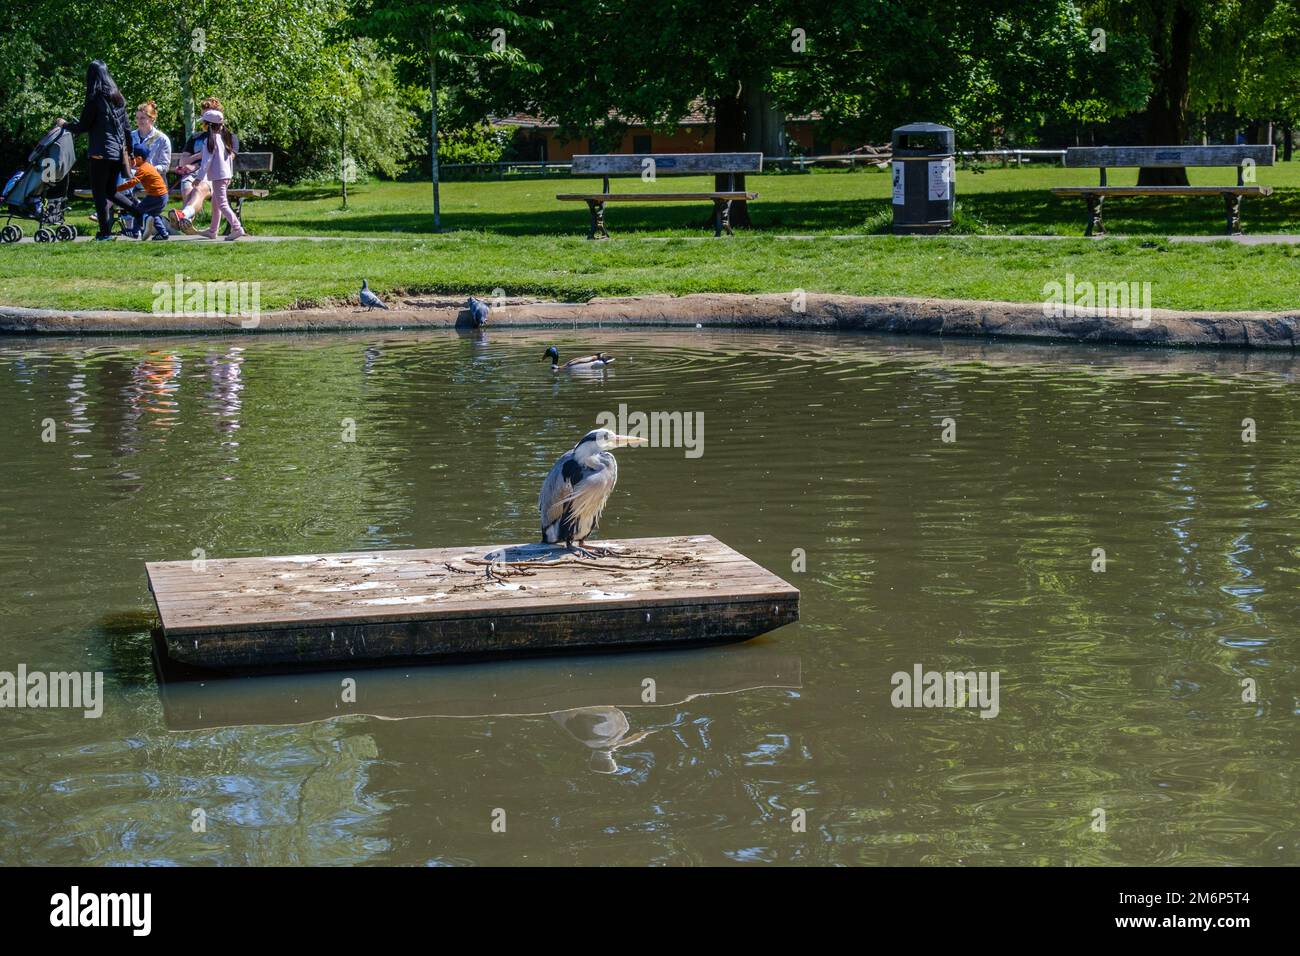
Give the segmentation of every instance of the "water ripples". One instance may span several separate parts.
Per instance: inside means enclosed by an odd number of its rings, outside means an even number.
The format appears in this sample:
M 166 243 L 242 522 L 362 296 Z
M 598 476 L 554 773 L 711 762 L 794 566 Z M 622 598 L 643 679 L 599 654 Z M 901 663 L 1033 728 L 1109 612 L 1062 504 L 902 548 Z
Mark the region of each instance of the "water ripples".
M 164 340 L 10 341 L 0 348 L 4 501 L 0 503 L 0 585 L 8 596 L 1 666 L 105 669 L 109 707 L 98 722 L 48 710 L 8 721 L 0 769 L 0 857 L 10 862 L 434 863 L 504 862 L 1129 863 L 1295 863 L 1297 660 L 1295 630 L 1300 472 L 1287 441 L 1300 417 L 1293 360 L 1277 356 L 762 333 L 489 330 L 486 335 L 399 334 Z M 759 646 L 798 658 L 802 683 L 723 691 L 714 670 L 688 701 L 594 711 L 578 721 L 508 716 L 502 682 L 546 682 L 579 667 L 635 690 L 655 662 L 506 664 L 459 685 L 482 709 L 458 719 L 389 720 L 359 715 L 283 725 L 168 730 L 150 671 L 144 560 L 487 543 L 533 539 L 537 488 L 552 462 L 601 416 L 622 410 L 703 416 L 703 455 L 663 446 L 620 453 L 620 483 L 601 528 L 606 537 L 711 532 L 801 587 L 802 622 L 726 658 L 741 671 Z M 891 675 L 923 667 L 1000 673 L 1000 715 L 983 720 L 976 710 L 894 709 Z M 541 353 L 553 343 L 565 357 L 604 349 L 618 359 L 605 373 L 552 375 Z M 221 820 L 227 837 L 193 841 L 186 821 L 196 803 Z M 486 813 L 511 807 L 511 848 L 489 834 Z M 791 833 L 793 809 L 809 810 L 808 834 Z M 1109 834 L 1091 831 L 1093 808 L 1107 809 Z M 1256 442 L 1241 441 L 1246 417 L 1260 423 Z M 40 440 L 46 418 L 55 421 L 57 440 Z

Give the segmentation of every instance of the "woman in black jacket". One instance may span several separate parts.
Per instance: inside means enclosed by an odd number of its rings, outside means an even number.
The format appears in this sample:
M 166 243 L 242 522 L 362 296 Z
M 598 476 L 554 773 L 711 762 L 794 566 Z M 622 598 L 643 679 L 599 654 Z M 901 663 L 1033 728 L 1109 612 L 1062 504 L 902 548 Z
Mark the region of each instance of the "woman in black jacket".
M 110 202 L 130 211 L 132 207 L 117 195 L 116 188 L 119 172 L 130 178 L 129 153 L 129 136 L 124 98 L 103 62 L 95 59 L 87 69 L 85 99 L 79 120 L 72 124 L 61 118 L 55 122 L 73 134 L 86 133 L 90 137 L 88 150 L 91 187 L 97 212 L 98 226 L 97 240 L 111 239 L 109 209 Z

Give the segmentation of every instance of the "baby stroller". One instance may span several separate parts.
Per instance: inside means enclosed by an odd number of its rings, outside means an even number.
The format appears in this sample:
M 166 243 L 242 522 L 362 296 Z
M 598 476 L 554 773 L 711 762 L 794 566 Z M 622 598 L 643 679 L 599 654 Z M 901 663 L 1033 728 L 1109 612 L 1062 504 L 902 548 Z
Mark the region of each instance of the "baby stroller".
M 0 192 L 0 215 L 6 216 L 5 225 L 0 230 L 0 243 L 18 242 L 23 236 L 22 229 L 11 221 L 16 218 L 35 221 L 39 226 L 34 236 L 37 242 L 70 241 L 77 236 L 75 228 L 64 222 L 71 179 L 70 172 L 75 160 L 73 136 L 60 126 L 46 134 L 29 155 L 26 167 L 8 179 Z

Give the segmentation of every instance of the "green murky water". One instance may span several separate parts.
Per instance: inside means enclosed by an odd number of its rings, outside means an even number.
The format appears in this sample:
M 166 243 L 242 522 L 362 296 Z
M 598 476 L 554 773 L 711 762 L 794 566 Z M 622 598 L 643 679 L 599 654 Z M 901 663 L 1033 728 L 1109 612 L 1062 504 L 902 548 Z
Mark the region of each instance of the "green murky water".
M 353 337 L 0 342 L 0 670 L 103 670 L 106 708 L 98 720 L 68 710 L 0 709 L 0 863 L 610 863 L 1131 864 L 1300 863 L 1297 718 L 1300 609 L 1300 366 L 1285 356 L 1174 353 L 827 336 L 586 332 Z M 802 622 L 751 643 L 698 651 L 359 672 L 359 704 L 339 702 L 339 673 L 159 686 L 151 666 L 145 560 L 257 555 L 533 540 L 536 493 L 550 464 L 606 410 L 702 412 L 703 455 L 662 447 L 620 452 L 620 481 L 602 527 L 605 537 L 710 532 L 802 588 Z M 894 708 L 892 674 L 922 668 L 998 673 L 998 716 L 967 708 Z M 608 374 L 554 379 L 540 356 L 553 340 L 565 355 L 601 347 L 620 359 Z M 645 677 L 659 682 L 655 705 L 640 700 Z M 356 421 L 356 442 L 341 441 L 344 418 Z M 1258 440 L 1243 442 L 1243 418 L 1254 419 Z

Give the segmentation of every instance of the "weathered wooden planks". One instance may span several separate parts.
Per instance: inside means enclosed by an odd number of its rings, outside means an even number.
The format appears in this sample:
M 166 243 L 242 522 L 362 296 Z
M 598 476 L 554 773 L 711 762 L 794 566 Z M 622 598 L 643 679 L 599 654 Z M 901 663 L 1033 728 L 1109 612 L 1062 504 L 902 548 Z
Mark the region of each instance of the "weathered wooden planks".
M 1077 187 L 1053 187 L 1049 190 L 1055 195 L 1096 195 L 1130 197 L 1143 196 L 1199 196 L 1222 195 L 1247 196 L 1265 196 L 1273 194 L 1273 187 L 1269 186 L 1253 185 L 1249 186 L 1099 186 Z
M 712 193 L 604 193 L 582 194 L 557 194 L 557 199 L 567 201 L 610 202 L 655 202 L 684 200 L 693 201 L 720 199 L 735 201 L 757 199 L 759 194 L 751 192 L 723 192 Z
M 240 152 L 235 155 L 234 172 L 267 172 L 272 171 L 274 154 L 270 152 Z
M 269 196 L 269 190 L 262 188 L 232 188 L 227 191 L 228 198 L 245 199 L 262 199 Z M 76 197 L 82 199 L 93 199 L 93 191 L 89 189 L 75 189 L 73 192 Z M 179 200 L 184 198 L 184 193 L 179 189 L 172 189 L 169 193 L 169 200 Z
M 162 646 L 169 659 L 199 667 L 234 668 L 530 653 L 744 640 L 798 619 L 798 590 L 709 535 L 602 542 L 623 556 L 586 560 L 547 545 L 439 549 L 217 560 L 148 563 L 146 569 L 160 617 Z
M 1238 166 L 1248 161 L 1258 165 L 1274 165 L 1275 147 L 1271 145 L 1216 145 L 1212 146 L 1159 146 L 1073 147 L 1066 150 L 1065 166 L 1079 168 L 1116 167 L 1183 167 Z
M 572 175 L 641 175 L 648 167 L 646 160 L 652 161 L 655 175 L 741 174 L 762 172 L 762 152 L 746 153 L 629 154 L 582 154 L 573 156 L 571 170 Z

